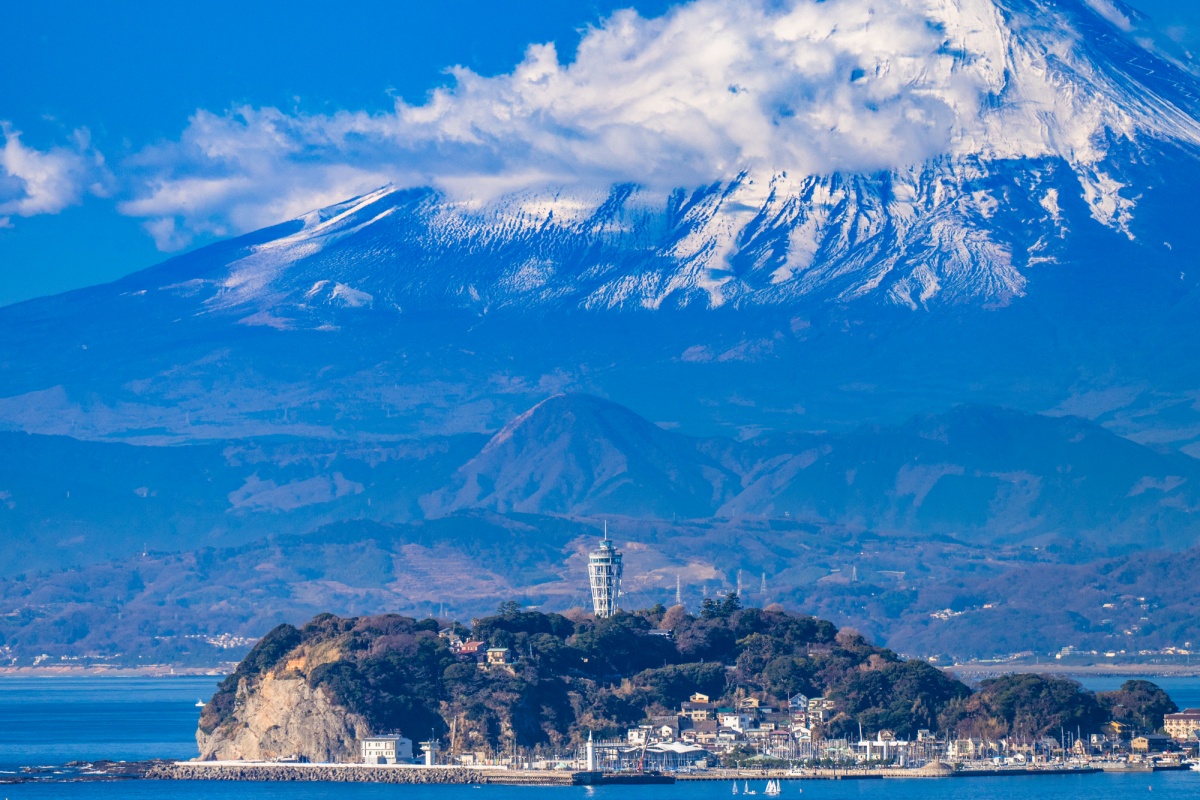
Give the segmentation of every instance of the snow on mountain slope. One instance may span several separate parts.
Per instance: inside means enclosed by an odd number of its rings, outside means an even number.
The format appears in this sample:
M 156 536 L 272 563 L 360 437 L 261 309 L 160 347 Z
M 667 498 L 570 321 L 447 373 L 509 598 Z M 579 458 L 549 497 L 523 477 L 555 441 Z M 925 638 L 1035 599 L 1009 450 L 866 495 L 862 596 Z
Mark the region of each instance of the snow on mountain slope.
M 514 120 L 544 113 L 569 130 L 590 112 L 596 124 L 638 131 L 660 125 L 658 144 L 681 135 L 676 103 L 696 110 L 698 126 L 734 143 L 715 163 L 725 163 L 724 173 L 680 189 L 645 164 L 644 176 L 612 186 L 592 178 L 531 185 L 498 195 L 487 180 L 459 176 L 444 190 L 404 189 L 400 183 L 304 218 L 303 229 L 253 248 L 209 288 L 207 308 L 244 310 L 247 324 L 311 327 L 336 324 L 319 308 L 558 306 L 600 308 L 789 304 L 808 297 L 844 302 L 867 298 L 911 308 L 959 303 L 1005 304 L 1026 293 L 1033 266 L 1058 260 L 1073 236 L 1094 234 L 1086 219 L 1131 238 L 1149 152 L 1200 145 L 1200 86 L 1192 74 L 1151 48 L 1133 31 L 1134 13 L 1107 0 L 904 0 L 876 8 L 853 2 L 783 4 L 734 10 L 715 0 L 701 0 L 654 22 L 631 21 L 594 32 L 570 66 L 538 53 L 506 80 L 474 77 L 430 105 L 406 110 L 405 125 L 444 123 L 443 137 L 464 146 L 499 123 L 478 117 L 485 95 L 509 103 Z M 629 81 L 629 102 L 655 105 L 657 117 L 632 119 L 630 109 L 592 107 L 626 67 L 598 63 L 610 49 L 643 66 L 659 53 L 662 86 Z M 718 31 L 709 66 L 689 84 L 676 81 L 677 40 L 706 19 Z M 731 107 L 708 96 L 720 77 Z
M 863 0 L 763 4 L 745 25 L 725 0 L 704 0 L 657 21 L 620 19 L 567 66 L 540 51 L 511 76 L 480 78 L 407 114 L 443 115 L 462 138 L 495 132 L 474 117 L 491 97 L 508 103 L 516 126 L 541 114 L 567 132 L 587 120 L 629 133 L 662 122 L 667 139 L 680 133 L 690 108 L 698 137 L 741 136 L 717 179 L 678 186 L 646 166 L 645 180 L 608 182 L 590 174 L 497 193 L 488 179 L 412 189 L 399 182 L 282 224 L 185 254 L 116 283 L 0 309 L 0 427 L 26 431 L 157 443 L 280 434 L 337 438 L 494 431 L 523 408 L 559 391 L 604 395 L 701 432 L 837 428 L 900 418 L 968 402 L 1086 414 L 1142 441 L 1200 448 L 1196 315 L 1200 292 L 1190 256 L 1200 245 L 1191 210 L 1200 173 L 1197 79 L 1143 43 L 1127 12 L 1105 0 L 916 0 L 874 5 Z M 735 39 L 707 54 L 722 60 L 695 82 L 684 81 L 673 61 L 688 25 L 701 18 Z M 639 85 L 640 128 L 624 106 L 598 118 L 605 96 L 584 89 L 659 66 L 663 85 Z M 863 155 L 882 118 L 893 136 L 935 132 L 917 158 Z M 773 108 L 769 137 L 739 129 Z M 721 85 L 720 109 L 707 107 L 722 69 L 739 81 Z

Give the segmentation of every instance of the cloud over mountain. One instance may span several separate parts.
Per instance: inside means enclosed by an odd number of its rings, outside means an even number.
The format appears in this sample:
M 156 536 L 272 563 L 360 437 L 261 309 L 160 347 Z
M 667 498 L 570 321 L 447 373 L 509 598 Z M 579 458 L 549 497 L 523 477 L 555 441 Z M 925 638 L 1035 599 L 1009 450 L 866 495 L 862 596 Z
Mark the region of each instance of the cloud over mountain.
M 434 92 L 421 106 L 398 101 L 389 112 L 290 113 L 273 108 L 238 107 L 224 113 L 197 111 L 180 139 L 142 152 L 131 165 L 142 181 L 122 211 L 144 219 L 162 248 L 181 247 L 193 230 L 225 235 L 266 225 L 390 182 L 400 186 L 434 186 L 459 199 L 484 200 L 519 189 L 634 182 L 659 189 L 700 185 L 746 171 L 801 176 L 902 170 L 938 157 L 993 159 L 1059 157 L 1074 166 L 1096 218 L 1120 227 L 1130 212 L 1119 186 L 1098 166 L 1112 143 L 1141 135 L 1200 142 L 1200 128 L 1188 112 L 1130 82 L 1123 63 L 1100 63 L 1087 49 L 1097 37 L 1123 37 L 1131 22 L 1109 2 L 1051 4 L 1045 0 L 789 0 L 693 0 L 654 20 L 621 11 L 584 34 L 574 60 L 564 64 L 552 44 L 533 45 L 513 72 L 489 77 L 455 66 L 452 86 Z M 1146 42 L 1127 37 L 1123 45 L 1140 51 Z
M 43 151 L 23 144 L 20 131 L 15 130 L 8 122 L 0 121 L 0 134 L 3 138 L 3 145 L 0 149 L 0 228 L 9 227 L 13 216 L 25 217 L 57 213 L 67 207 L 80 203 L 86 194 L 103 195 L 111 178 L 101 155 L 91 147 L 87 129 L 76 130 L 71 137 L 71 144 L 55 146 Z

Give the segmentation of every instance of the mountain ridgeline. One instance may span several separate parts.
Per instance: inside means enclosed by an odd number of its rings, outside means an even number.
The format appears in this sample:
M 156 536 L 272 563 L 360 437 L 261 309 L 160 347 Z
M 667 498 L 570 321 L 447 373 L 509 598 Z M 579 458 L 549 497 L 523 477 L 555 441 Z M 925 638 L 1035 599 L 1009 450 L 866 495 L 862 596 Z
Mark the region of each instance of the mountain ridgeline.
M 268 758 L 296 754 L 318 761 L 354 758 L 356 738 L 396 730 L 416 740 L 432 732 L 457 752 L 501 753 L 516 747 L 559 752 L 594 735 L 616 737 L 652 717 L 670 717 L 697 691 L 724 705 L 752 697 L 776 709 L 798 694 L 829 699 L 833 706 L 817 733 L 832 739 L 887 729 L 907 739 L 923 729 L 945 734 L 1037 737 L 1068 728 L 1091 733 L 1112 717 L 1158 727 L 1162 714 L 1176 709 L 1159 689 L 1139 682 L 1099 697 L 1068 680 L 1024 674 L 985 681 L 977 692 L 925 662 L 904 659 L 826 621 L 769 608 L 742 608 L 736 596 L 706 601 L 698 616 L 663 606 L 602 620 L 526 611 L 514 603 L 503 604 L 496 615 L 474 620 L 469 635 L 493 647 L 509 648 L 511 665 L 486 667 L 454 655 L 437 622 L 391 615 L 345 619 L 324 613 L 299 629 L 284 624 L 266 635 L 204 707 L 197 735 L 202 759 Z M 465 636 L 468 629 L 454 624 L 448 631 Z
M 1080 548 L 1080 555 L 1114 553 L 1145 545 L 1180 549 L 1194 545 L 1200 528 L 1200 461 L 1140 445 L 1079 418 L 1036 415 L 984 406 L 965 406 L 891 426 L 873 425 L 845 433 L 764 434 L 743 440 L 690 437 L 653 424 L 628 409 L 591 395 L 555 395 L 515 418 L 490 438 L 476 434 L 367 443 L 288 438 L 153 447 L 24 434 L 0 434 L 13 458 L 0 467 L 0 516 L 14 534 L 8 574 L 140 551 L 148 541 L 158 550 L 242 544 L 282 530 L 301 533 L 351 518 L 394 524 L 476 510 L 584 518 L 604 515 L 653 520 L 777 518 L 916 536 L 950 537 L 983 546 L 1064 540 Z

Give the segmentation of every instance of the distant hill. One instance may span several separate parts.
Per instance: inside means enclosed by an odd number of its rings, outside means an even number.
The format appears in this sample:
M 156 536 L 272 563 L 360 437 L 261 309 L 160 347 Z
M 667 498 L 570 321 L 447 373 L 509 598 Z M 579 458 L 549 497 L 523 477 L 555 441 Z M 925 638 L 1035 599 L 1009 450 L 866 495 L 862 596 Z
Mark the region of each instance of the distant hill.
M 1146 546 L 1187 549 L 1200 539 L 1200 461 L 1138 444 L 1079 418 L 1043 416 L 983 406 L 964 406 L 890 426 L 867 426 L 849 433 L 770 434 L 748 439 L 697 438 L 662 428 L 619 405 L 590 395 L 555 395 L 517 417 L 490 438 L 477 434 L 365 443 L 288 437 L 155 447 L 23 434 L 0 434 L 10 458 L 0 464 L 0 521 L 14 536 L 1 575 L 142 551 L 240 545 L 273 533 L 305 533 L 321 525 L 354 519 L 394 524 L 475 509 L 595 519 L 606 515 L 651 520 L 788 519 L 916 537 L 947 537 L 978 544 L 1070 544 L 1081 558 Z
M 702 451 L 697 440 L 668 432 L 620 405 L 586 395 L 561 395 L 550 398 L 512 421 L 493 437 L 480 453 L 456 471 L 447 489 L 434 494 L 424 502 L 427 512 L 445 512 L 468 508 L 588 516 L 603 514 L 664 518 L 695 518 L 713 515 L 725 500 L 740 490 L 741 476 Z
M 236 547 L 206 547 L 174 553 L 153 550 L 79 568 L 39 572 L 0 579 L 0 665 L 14 658 L 26 666 L 41 654 L 134 663 L 212 664 L 239 656 L 248 644 L 222 649 L 221 636 L 256 637 L 275 624 L 300 621 L 324 610 L 343 615 L 401 612 L 418 617 L 455 616 L 465 619 L 492 613 L 500 596 L 549 612 L 588 607 L 586 554 L 600 535 L 600 522 L 467 510 L 447 517 L 400 524 L 353 521 L 326 525 L 306 534 L 281 534 Z M 709 520 L 676 523 L 613 517 L 608 530 L 625 553 L 625 606 L 673 605 L 678 582 L 682 601 L 694 610 L 706 599 L 741 587 L 743 600 L 766 605 L 776 602 L 853 627 L 903 654 L 970 659 L 1030 652 L 1049 656 L 1068 645 L 1083 651 L 1156 651 L 1200 642 L 1193 587 L 1200 578 L 1200 547 L 1182 552 L 1150 551 L 1086 561 L 1068 544 L 1003 546 L 875 533 L 775 519 Z
M 564 395 L 543 402 L 498 432 L 480 453 L 455 472 L 449 487 L 423 500 L 429 514 L 473 508 L 580 516 L 615 515 L 664 519 L 784 517 L 916 535 L 953 536 L 976 542 L 1008 543 L 1058 539 L 1101 551 L 1136 546 L 1190 547 L 1200 534 L 1200 462 L 1182 454 L 1151 450 L 1078 418 L 1041 416 L 990 407 L 962 406 L 943 414 L 919 417 L 897 426 L 870 426 L 848 434 L 798 434 L 737 441 L 694 438 L 667 431 L 612 403 L 586 396 Z
M 755 468 L 752 482 L 716 512 L 722 516 L 761 514 L 828 520 L 876 529 L 963 537 L 982 542 L 1019 542 L 1051 537 L 1096 549 L 1149 546 L 1188 547 L 1200 538 L 1200 462 L 1182 454 L 1157 451 L 1124 439 L 1080 418 L 1040 416 L 985 406 L 961 406 L 946 413 L 918 417 L 896 427 L 872 426 L 848 434 L 814 437 L 803 452 L 775 454 L 773 467 Z

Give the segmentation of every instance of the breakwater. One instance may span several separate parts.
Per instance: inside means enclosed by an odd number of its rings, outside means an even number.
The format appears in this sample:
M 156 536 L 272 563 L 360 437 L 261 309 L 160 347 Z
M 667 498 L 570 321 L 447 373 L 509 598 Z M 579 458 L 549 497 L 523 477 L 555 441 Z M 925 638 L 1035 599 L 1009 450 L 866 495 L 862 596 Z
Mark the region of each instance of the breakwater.
M 1060 765 L 954 769 L 942 763 L 928 764 L 920 768 L 836 769 L 811 769 L 800 772 L 715 770 L 675 775 L 627 773 L 609 773 L 557 770 L 512 770 L 500 767 L 281 763 L 269 762 L 157 762 L 144 773 L 144 778 L 157 780 L 290 781 L 411 784 L 568 786 L 628 784 L 666 784 L 695 781 L 757 781 L 775 779 L 784 781 L 922 779 L 979 777 L 1010 777 L 1061 774 L 1083 774 L 1103 772 L 1099 767 L 1064 767 Z
M 513 770 L 483 767 L 288 763 L 256 762 L 176 762 L 154 764 L 143 776 L 151 780 L 298 781 L 369 783 L 470 785 L 524 785 L 557 786 L 650 783 L 675 783 L 675 777 L 656 774 L 607 774 L 596 772 L 576 772 L 557 770 Z

